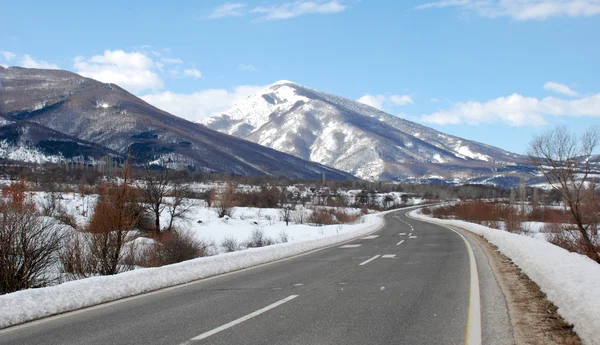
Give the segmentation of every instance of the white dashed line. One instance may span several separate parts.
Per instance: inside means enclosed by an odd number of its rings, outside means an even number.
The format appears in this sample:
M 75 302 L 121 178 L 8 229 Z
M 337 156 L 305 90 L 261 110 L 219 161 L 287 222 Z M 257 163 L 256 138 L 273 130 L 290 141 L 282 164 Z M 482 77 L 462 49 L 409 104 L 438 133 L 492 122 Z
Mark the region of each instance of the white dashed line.
M 361 239 L 367 240 L 374 239 L 380 236 L 378 235 L 368 235 L 370 236 L 366 236 Z
M 400 236 L 404 236 L 407 234 L 405 233 L 399 233 Z
M 234 326 L 250 319 L 268 311 L 277 307 L 298 297 L 298 295 L 292 295 L 288 297 L 256 311 L 233 321 L 216 328 L 207 332 L 201 334 L 193 338 L 189 341 L 183 344 L 189 344 L 193 342 L 207 338 L 211 336 Z
M 356 248 L 361 246 L 361 244 L 347 244 L 349 245 L 345 245 L 338 247 L 343 249 L 348 248 Z
M 383 255 L 382 258 L 387 259 L 391 259 L 395 258 L 396 255 L 394 254 L 385 254 L 387 255 Z
M 415 239 L 418 237 L 416 236 L 409 236 L 410 239 Z
M 360 265 L 365 265 L 370 262 L 374 260 L 375 260 L 381 256 L 379 255 L 375 255 L 375 256 L 359 264 Z
M 399 245 L 402 244 L 405 240 L 403 240 L 399 242 L 395 245 Z

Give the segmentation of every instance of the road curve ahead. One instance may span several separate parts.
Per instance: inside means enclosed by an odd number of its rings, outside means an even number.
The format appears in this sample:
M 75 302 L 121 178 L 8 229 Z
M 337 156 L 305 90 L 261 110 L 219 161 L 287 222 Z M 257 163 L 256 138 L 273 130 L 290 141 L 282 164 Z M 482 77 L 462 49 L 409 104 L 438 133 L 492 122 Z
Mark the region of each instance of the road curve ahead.
M 182 286 L 34 322 L 0 331 L 0 344 L 55 344 L 59 345 L 82 344 L 175 344 L 428 344 L 465 344 L 470 303 L 470 264 L 467 246 L 459 235 L 443 227 L 407 218 L 403 210 L 385 215 L 386 226 L 372 235 L 337 246 L 290 259 L 192 283 Z

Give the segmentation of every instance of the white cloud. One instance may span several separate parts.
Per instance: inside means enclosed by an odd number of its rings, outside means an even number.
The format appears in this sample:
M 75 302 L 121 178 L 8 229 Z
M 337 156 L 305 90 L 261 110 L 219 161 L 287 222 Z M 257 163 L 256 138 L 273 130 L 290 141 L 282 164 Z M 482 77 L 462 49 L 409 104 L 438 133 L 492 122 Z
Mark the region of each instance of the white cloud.
M 434 98 L 432 98 L 429 100 L 433 103 L 436 103 L 440 101 L 438 98 L 433 97 Z
M 380 110 L 384 110 L 385 106 L 391 104 L 399 106 L 403 106 L 409 104 L 415 104 L 410 95 L 393 95 L 389 96 L 379 95 L 371 95 L 367 94 L 359 98 L 357 101 L 367 105 L 371 106 Z
M 295 1 L 267 7 L 256 7 L 250 12 L 261 14 L 260 20 L 275 20 L 288 19 L 307 14 L 328 14 L 341 12 L 347 9 L 347 6 L 343 5 L 340 0 L 322 1 L 314 0 L 316 1 Z
M 179 58 L 165 57 L 161 57 L 161 61 L 168 64 L 183 64 L 183 60 L 182 60 Z
M 404 105 L 410 104 L 414 104 L 414 101 L 413 101 L 411 96 L 409 95 L 393 95 L 389 97 L 389 101 L 397 105 L 403 106 Z
M 202 75 L 200 71 L 196 69 L 185 69 L 183 73 L 185 77 L 186 76 L 196 79 L 202 78 Z
M 361 97 L 357 100 L 357 101 L 375 108 L 382 110 L 384 101 L 385 101 L 385 96 L 381 95 L 374 95 L 376 96 L 370 95 L 365 95 Z
M 58 65 L 46 62 L 46 61 L 41 60 L 37 61 L 27 54 L 25 54 L 20 60 L 20 66 L 27 68 L 46 69 L 60 69 Z
M 566 16 L 569 17 L 586 17 L 600 15 L 600 0 L 447 0 L 427 3 L 417 6 L 416 9 L 421 10 L 435 8 L 456 7 L 468 10 L 474 11 L 482 16 L 493 18 L 500 17 L 510 17 L 517 20 L 543 20 L 552 17 Z
M 214 9 L 206 18 L 212 19 L 216 19 L 228 17 L 243 16 L 246 5 L 242 3 L 226 3 Z
M 8 51 L 0 51 L 0 55 L 3 57 L 5 61 L 9 62 L 15 58 L 16 56 L 16 54 L 12 52 Z
M 486 123 L 503 122 L 513 126 L 536 125 L 542 125 L 546 123 L 545 116 L 581 117 L 600 117 L 600 94 L 575 100 L 567 100 L 550 97 L 540 99 L 513 94 L 507 97 L 500 97 L 483 103 L 472 101 L 456 103 L 451 109 L 421 116 L 421 121 L 439 124 L 457 124 L 464 123 L 472 125 Z
M 569 96 L 574 97 L 578 97 L 579 93 L 571 89 L 566 85 L 555 82 L 547 82 L 544 86 L 545 91 L 546 90 L 551 91 Z
M 139 92 L 150 89 L 155 90 L 163 89 L 163 81 L 156 72 L 159 67 L 155 61 L 142 52 L 126 52 L 122 50 L 106 50 L 103 55 L 97 55 L 87 59 L 81 56 L 74 58 L 74 67 L 77 73 L 83 76 L 95 79 L 103 82 L 116 84 L 132 92 Z
M 240 64 L 239 66 L 238 64 L 238 69 L 245 71 L 248 71 L 253 72 L 258 70 L 251 64 Z
M 236 87 L 232 90 L 220 89 L 210 89 L 198 91 L 190 94 L 179 94 L 168 91 L 158 93 L 148 94 L 141 97 L 147 102 L 157 107 L 173 114 L 195 122 L 207 116 L 227 110 L 235 103 L 244 99 L 251 95 L 263 90 L 266 86 L 259 86 L 245 85 Z

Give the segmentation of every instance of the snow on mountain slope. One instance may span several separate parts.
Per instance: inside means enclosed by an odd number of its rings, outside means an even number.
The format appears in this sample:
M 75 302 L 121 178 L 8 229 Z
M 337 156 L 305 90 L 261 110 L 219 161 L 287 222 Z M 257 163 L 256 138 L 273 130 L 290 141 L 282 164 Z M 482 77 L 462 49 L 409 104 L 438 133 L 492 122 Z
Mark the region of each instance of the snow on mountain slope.
M 341 97 L 317 91 L 289 81 L 280 81 L 238 103 L 222 114 L 216 114 L 199 122 L 210 128 L 256 142 L 262 145 L 349 172 L 361 178 L 376 179 L 401 179 L 413 177 L 443 176 L 447 179 L 455 180 L 457 176 L 466 177 L 478 176 L 502 166 L 523 162 L 523 157 L 494 147 L 445 134 L 424 126 L 393 116 L 367 105 Z
M 34 124 L 67 137 L 94 144 L 124 156 L 131 154 L 139 162 L 159 160 L 168 160 L 168 166 L 185 167 L 203 172 L 226 172 L 238 175 L 269 175 L 294 178 L 319 179 L 324 172 L 331 179 L 353 178 L 349 174 L 235 137 L 229 136 L 173 115 L 156 108 L 114 84 L 102 83 L 67 71 L 34 69 L 14 67 L 4 68 L 0 66 L 0 117 L 20 125 L 26 123 L 30 128 Z M 4 125 L 0 124 L 0 141 L 2 132 L 11 124 Z M 19 131 L 11 137 L 15 131 L 7 131 L 6 136 L 12 139 Z M 43 141 L 46 134 L 39 134 L 36 140 Z

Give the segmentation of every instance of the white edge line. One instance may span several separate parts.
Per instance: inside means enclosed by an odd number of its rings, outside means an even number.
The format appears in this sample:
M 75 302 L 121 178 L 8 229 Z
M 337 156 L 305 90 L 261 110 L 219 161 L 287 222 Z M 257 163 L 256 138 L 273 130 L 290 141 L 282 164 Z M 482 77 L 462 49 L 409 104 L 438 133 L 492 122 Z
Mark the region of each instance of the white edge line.
M 467 330 L 467 338 L 465 344 L 470 345 L 481 345 L 482 343 L 481 313 L 480 296 L 480 289 L 477 265 L 471 245 L 461 233 L 454 229 L 445 225 L 439 224 L 432 221 L 417 219 L 419 221 L 431 223 L 448 229 L 459 235 L 466 245 L 469 256 L 470 268 L 470 295 Z M 411 216 L 406 213 L 409 218 Z
M 374 260 L 375 260 L 381 256 L 379 255 L 375 255 L 375 256 L 359 264 L 360 265 L 365 265 L 370 262 Z
M 198 341 L 209 337 L 250 319 L 266 312 L 277 307 L 298 297 L 298 295 L 292 295 L 272 304 L 267 306 L 247 315 L 230 322 L 207 332 L 201 334 L 189 340 L 191 341 Z M 190 344 L 187 342 L 183 344 Z
M 406 240 L 402 240 L 395 245 L 398 245 L 402 244 L 402 243 Z

